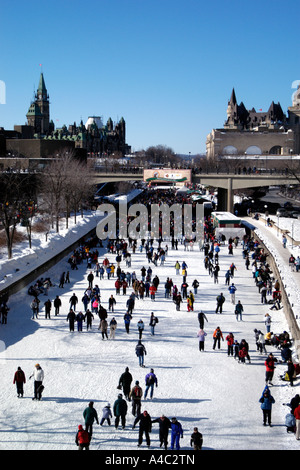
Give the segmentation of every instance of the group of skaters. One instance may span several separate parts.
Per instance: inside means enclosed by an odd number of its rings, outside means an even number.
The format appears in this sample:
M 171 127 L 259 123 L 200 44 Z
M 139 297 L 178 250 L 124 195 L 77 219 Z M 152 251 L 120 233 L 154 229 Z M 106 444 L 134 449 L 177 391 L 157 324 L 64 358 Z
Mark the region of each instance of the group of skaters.
M 121 374 L 117 388 L 124 393 L 119 393 L 112 406 L 108 402 L 102 409 L 102 416 L 100 420 L 98 414 L 94 406 L 94 402 L 90 402 L 83 412 L 83 416 L 85 427 L 81 424 L 78 426 L 78 430 L 75 437 L 75 441 L 79 450 L 88 450 L 93 436 L 93 426 L 95 422 L 101 426 L 113 424 L 116 430 L 121 426 L 124 431 L 128 422 L 128 406 L 131 401 L 131 411 L 133 418 L 132 422 L 127 428 L 134 430 L 138 425 L 138 441 L 137 446 L 140 448 L 145 438 L 147 448 L 150 448 L 151 440 L 152 425 L 157 423 L 159 428 L 159 437 L 160 447 L 167 451 L 170 437 L 170 450 L 181 450 L 180 439 L 184 438 L 184 431 L 181 422 L 175 417 L 170 418 L 162 414 L 158 417 L 153 418 L 146 409 L 142 410 L 142 399 L 146 400 L 149 389 L 150 391 L 150 400 L 153 396 L 153 392 L 154 386 L 158 387 L 158 381 L 153 369 L 145 375 L 145 388 L 144 392 L 138 380 L 134 381 L 131 373 L 127 366 L 122 374 Z M 194 427 L 189 444 L 195 450 L 202 450 L 203 437 L 196 426 Z
M 88 285 L 84 295 L 86 302 L 82 298 L 83 308 L 77 314 L 79 300 L 74 292 L 70 300 L 70 310 L 67 316 L 70 327 L 70 331 L 74 331 L 75 321 L 80 332 L 84 321 L 89 329 L 95 314 L 99 316 L 102 335 L 102 339 L 107 338 L 108 321 L 107 316 L 107 311 L 101 304 L 101 297 L 99 285 L 95 284 L 98 280 L 115 278 L 115 295 L 127 295 L 128 286 L 133 290 L 127 299 L 124 317 L 124 327 L 128 334 L 136 299 L 142 299 L 149 296 L 154 302 L 157 289 L 161 284 L 157 275 L 153 276 L 152 267 L 158 266 L 158 262 L 163 265 L 168 253 L 167 246 L 162 246 L 162 241 L 158 240 L 158 248 L 154 249 L 153 240 L 142 240 L 138 246 L 136 240 L 108 240 L 108 251 L 115 256 L 115 263 L 111 263 L 107 257 L 100 263 L 97 250 L 92 250 L 88 247 L 75 251 L 69 260 L 71 269 L 78 269 L 78 265 L 85 262 L 88 270 L 87 281 Z M 235 239 L 228 240 L 228 254 L 234 257 L 234 250 L 241 241 L 246 270 L 252 267 L 253 277 L 261 297 L 261 302 L 269 305 L 276 310 L 281 308 L 281 295 L 279 283 L 272 279 L 272 273 L 267 262 L 267 256 L 256 241 L 249 237 L 245 237 L 242 241 Z M 190 287 L 187 282 L 187 275 L 188 267 L 185 262 L 177 261 L 174 268 L 177 276 L 181 272 L 182 282 L 179 288 L 174 284 L 170 276 L 164 284 L 165 298 L 173 300 L 178 311 L 184 299 L 187 303 L 187 311 L 193 311 L 199 283 L 195 278 Z M 213 234 L 212 222 L 206 221 L 206 239 L 202 248 L 204 252 L 204 263 L 209 276 L 213 277 L 215 284 L 219 284 L 220 266 L 219 261 L 221 240 L 216 240 Z M 213 329 L 213 344 L 212 349 L 221 348 L 221 341 L 227 340 L 227 354 L 237 359 L 239 363 L 251 362 L 248 342 L 243 338 L 239 343 L 231 332 L 225 336 L 219 326 Z M 163 418 L 172 423 L 170 419 L 162 416 L 154 421 L 146 411 L 141 412 L 137 402 L 133 397 L 131 390 L 125 394 L 124 389 L 125 400 L 120 393 L 113 407 L 112 411 L 116 417 L 115 424 L 117 430 L 120 420 L 123 428 L 122 414 L 117 418 L 115 410 L 125 402 L 127 411 L 127 401 L 131 401 L 135 407 L 133 428 L 138 424 L 140 428 L 139 439 L 140 446 L 145 422 L 158 422 Z M 240 300 L 236 301 L 236 293 L 239 289 L 234 281 L 236 266 L 232 260 L 226 271 L 224 283 L 229 295 L 237 321 L 243 321 L 243 306 Z M 128 273 L 132 262 L 129 250 L 134 253 L 138 250 L 146 254 L 146 262 L 138 276 L 135 271 Z M 198 316 L 200 329 L 197 334 L 199 341 L 199 350 L 204 352 L 204 344 L 207 334 L 204 329 L 204 322 L 208 318 L 201 311 Z M 223 291 L 217 297 L 216 313 L 222 314 L 225 298 Z M 264 399 L 266 393 L 270 402 L 272 402 L 269 389 L 271 373 L 266 380 L 266 387 L 260 399 Z M 143 328 L 138 328 L 139 338 L 137 349 L 143 350 L 142 356 L 146 355 L 146 351 L 141 341 Z M 111 294 L 108 309 L 113 313 L 117 301 Z M 116 330 L 117 322 L 114 316 L 109 324 L 111 332 Z M 200 448 L 196 434 L 191 442 Z M 270 413 L 264 412 L 264 424 L 268 421 Z M 127 271 L 121 268 L 121 260 L 125 260 Z M 66 282 L 65 277 L 61 277 L 60 288 Z M 139 358 L 139 365 L 144 367 L 143 359 Z M 172 239 L 172 248 L 177 249 L 176 243 Z M 109 414 L 110 405 L 107 404 L 105 412 Z M 173 446 L 177 447 L 177 438 L 174 437 Z M 266 333 L 270 333 L 269 328 L 266 323 Z M 149 438 L 146 432 L 146 441 L 148 446 Z M 154 334 L 154 323 L 150 330 Z M 161 446 L 165 446 L 165 441 L 161 440 Z M 105 420 L 104 415 L 101 422 L 103 426 Z M 260 352 L 267 353 L 263 347 Z M 109 333 L 110 337 L 114 337 L 114 333 Z M 135 386 L 140 386 L 136 381 Z M 157 197 L 154 192 L 153 198 Z M 149 433 L 151 429 L 147 428 Z

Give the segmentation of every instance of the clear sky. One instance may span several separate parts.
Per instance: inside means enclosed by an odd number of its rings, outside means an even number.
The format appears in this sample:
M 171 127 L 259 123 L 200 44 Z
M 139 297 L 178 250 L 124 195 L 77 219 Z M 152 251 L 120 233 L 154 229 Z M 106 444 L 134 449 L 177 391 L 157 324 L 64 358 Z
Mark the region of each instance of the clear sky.
M 299 41 L 298 21 L 300 12 L 300 0 L 265 0 L 259 1 L 225 0 L 205 1 L 195 0 L 81 0 L 21 1 L 1 0 L 0 23 L 0 79 L 6 86 L 5 104 L 0 104 L 0 127 L 11 130 L 15 124 L 23 124 L 42 70 L 50 98 L 50 117 L 57 127 L 86 121 L 90 115 L 102 116 L 104 123 L 111 117 L 115 123 L 123 116 L 126 122 L 127 142 L 135 152 L 151 145 L 166 145 L 178 153 L 204 153 L 207 134 L 214 128 L 222 127 L 226 118 L 227 103 L 234 86 L 238 103 L 242 101 L 246 107 L 267 110 L 272 101 L 279 102 L 285 113 L 292 102 L 293 83 L 300 80 Z

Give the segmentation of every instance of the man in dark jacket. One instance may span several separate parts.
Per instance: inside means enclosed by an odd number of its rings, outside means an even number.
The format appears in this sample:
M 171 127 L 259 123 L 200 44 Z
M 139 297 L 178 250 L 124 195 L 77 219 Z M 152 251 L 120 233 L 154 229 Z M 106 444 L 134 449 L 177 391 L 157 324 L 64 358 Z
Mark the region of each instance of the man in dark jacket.
M 49 299 L 44 303 L 45 309 L 45 316 L 46 320 L 48 317 L 50 320 L 50 314 L 52 306 L 51 300 Z
M 151 422 L 154 423 L 159 423 L 159 429 L 160 447 L 164 446 L 165 450 L 167 450 L 169 429 L 171 428 L 171 424 L 170 419 L 163 415 L 161 417 L 156 419 Z
M 99 425 L 98 415 L 97 412 L 94 407 L 94 402 L 90 402 L 88 407 L 84 410 L 83 415 L 83 416 L 85 420 L 85 430 L 89 433 L 90 437 L 92 437 L 93 429 L 93 424 L 95 420 Z
M 125 372 L 121 375 L 119 379 L 119 383 L 118 387 L 121 389 L 122 386 L 123 388 L 123 392 L 125 396 L 125 398 L 129 400 L 130 401 L 129 395 L 130 393 L 131 384 L 133 379 L 128 367 L 126 367 Z
M 113 406 L 113 411 L 115 418 L 115 428 L 117 429 L 121 418 L 122 429 L 124 429 L 126 424 L 127 404 L 127 403 L 123 398 L 122 394 L 119 394 L 118 397 Z
M 62 304 L 61 300 L 58 295 L 57 295 L 55 299 L 54 300 L 55 316 L 59 315 L 59 311 Z
M 219 310 L 221 314 L 222 313 L 223 305 L 225 301 L 225 296 L 224 298 L 223 293 L 220 293 L 220 295 L 218 295 L 216 299 L 217 301 L 217 305 L 215 313 L 218 313 Z
M 146 442 L 148 447 L 150 447 L 150 438 L 149 433 L 151 433 L 152 428 L 152 424 L 151 417 L 146 410 L 144 412 L 138 415 L 135 420 L 132 428 L 133 430 L 138 422 L 139 422 L 139 430 L 138 447 L 140 447 L 143 441 L 143 434 L 145 433 Z

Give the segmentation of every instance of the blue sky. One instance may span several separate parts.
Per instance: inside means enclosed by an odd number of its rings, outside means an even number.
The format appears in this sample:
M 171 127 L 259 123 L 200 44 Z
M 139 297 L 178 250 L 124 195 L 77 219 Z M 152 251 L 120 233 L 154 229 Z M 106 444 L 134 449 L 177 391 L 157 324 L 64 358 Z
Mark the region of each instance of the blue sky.
M 91 0 L 87 2 L 75 0 L 46 1 L 1 0 L 1 18 L 0 41 L 1 47 L 0 78 L 6 85 L 6 104 L 0 104 L 0 127 L 11 130 L 15 124 L 25 124 L 27 111 L 38 83 L 42 67 L 51 102 L 50 113 L 56 127 L 86 120 L 91 115 L 101 115 L 105 123 L 110 117 L 116 122 L 123 116 L 126 122 L 127 142 L 136 151 L 152 145 L 167 145 L 177 153 L 194 154 L 205 152 L 206 135 L 214 128 L 222 127 L 226 118 L 227 103 L 234 86 L 238 102 L 243 101 L 246 107 L 267 110 L 272 101 L 279 102 L 286 113 L 292 101 L 292 82 L 300 80 L 299 37 L 297 23 L 300 11 L 300 0 L 268 0 L 247 2 L 240 0 L 205 2 L 198 0 Z

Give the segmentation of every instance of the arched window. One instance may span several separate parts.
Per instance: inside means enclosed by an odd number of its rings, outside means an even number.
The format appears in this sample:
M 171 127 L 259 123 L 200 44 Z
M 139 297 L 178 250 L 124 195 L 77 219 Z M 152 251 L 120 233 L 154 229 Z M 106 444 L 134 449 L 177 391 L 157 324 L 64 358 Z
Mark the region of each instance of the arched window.
M 278 145 L 276 146 L 274 146 L 270 149 L 269 154 L 272 155 L 281 155 L 282 153 L 282 147 Z
M 262 154 L 262 150 L 257 146 L 250 146 L 246 149 L 245 154 L 248 155 L 260 155 Z
M 233 146 L 229 145 L 223 148 L 223 150 L 222 154 L 225 155 L 236 155 L 238 152 L 237 148 Z

